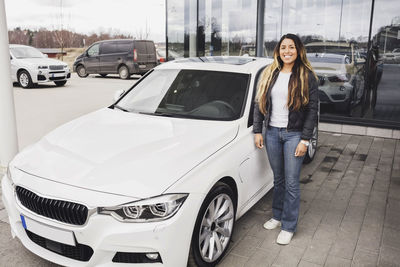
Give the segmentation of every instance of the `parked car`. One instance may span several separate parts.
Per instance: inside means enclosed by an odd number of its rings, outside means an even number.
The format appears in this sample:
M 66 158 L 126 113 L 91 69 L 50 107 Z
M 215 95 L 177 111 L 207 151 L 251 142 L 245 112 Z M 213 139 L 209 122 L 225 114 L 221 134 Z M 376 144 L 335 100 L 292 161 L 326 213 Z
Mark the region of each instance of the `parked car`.
M 160 47 L 156 49 L 157 53 L 157 59 L 159 63 L 162 63 L 167 61 L 166 58 L 166 52 L 165 47 Z M 176 52 L 171 50 L 169 50 L 168 55 L 168 61 L 171 61 L 179 58 L 183 58 L 184 57 L 180 55 Z
M 2 196 L 13 234 L 19 238 L 25 247 L 37 255 L 64 266 L 120 266 L 124 263 L 144 264 L 153 262 L 155 266 L 185 267 L 188 262 L 203 266 L 215 266 L 225 254 L 231 240 L 235 222 L 273 187 L 273 177 L 265 149 L 256 149 L 254 142 L 252 109 L 258 80 L 262 71 L 272 60 L 264 58 L 238 57 L 203 57 L 182 59 L 162 64 L 149 72 L 126 92 L 118 92 L 114 104 L 72 121 L 56 129 L 17 155 L 10 163 L 7 174 L 2 180 Z
M 41 83 L 54 82 L 58 86 L 64 86 L 70 77 L 70 69 L 66 63 L 58 60 L 49 58 L 34 47 L 22 45 L 10 44 L 9 47 L 10 51 L 11 71 L 11 77 L 13 82 L 18 82 L 22 88 L 30 88 L 35 86 L 36 84 Z
M 90 74 L 99 74 L 104 77 L 109 74 L 119 74 L 120 79 L 128 79 L 133 74 L 143 74 L 153 68 L 157 65 L 157 60 L 155 47 L 153 41 L 141 40 L 122 39 L 120 40 L 107 40 L 94 43 L 81 55 L 76 58 L 72 69 L 77 72 L 78 76 L 82 78 L 86 77 Z
M 388 52 L 384 54 L 383 55 L 383 59 L 385 63 L 392 63 L 396 64 L 400 63 L 400 48 L 396 48 L 391 51 L 393 52 Z
M 365 79 L 366 60 L 360 53 L 358 48 L 355 43 L 318 42 L 313 42 L 305 45 L 307 52 L 307 56 L 320 79 L 319 94 L 321 104 L 334 104 L 335 108 L 345 112 L 350 116 L 352 110 L 355 105 L 362 104 L 365 100 Z

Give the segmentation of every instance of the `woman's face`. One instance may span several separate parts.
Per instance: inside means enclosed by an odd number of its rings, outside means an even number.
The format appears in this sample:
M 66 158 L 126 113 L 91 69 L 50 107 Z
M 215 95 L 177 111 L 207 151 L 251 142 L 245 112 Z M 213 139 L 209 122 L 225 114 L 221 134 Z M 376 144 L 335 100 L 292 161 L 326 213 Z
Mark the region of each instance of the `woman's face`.
M 286 38 L 281 43 L 279 51 L 280 57 L 284 64 L 293 65 L 297 57 L 297 50 L 294 41 Z

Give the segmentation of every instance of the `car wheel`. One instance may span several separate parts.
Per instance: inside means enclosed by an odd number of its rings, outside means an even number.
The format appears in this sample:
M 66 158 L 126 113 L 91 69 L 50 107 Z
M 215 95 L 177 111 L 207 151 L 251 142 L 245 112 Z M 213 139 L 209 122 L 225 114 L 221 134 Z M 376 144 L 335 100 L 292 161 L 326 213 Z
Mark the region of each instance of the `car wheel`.
M 188 266 L 194 266 L 207 267 L 214 266 L 222 259 L 226 252 L 232 235 L 235 221 L 236 211 L 235 197 L 231 188 L 224 183 L 217 183 L 206 197 L 201 207 L 197 217 L 191 243 Z
M 318 141 L 318 125 L 316 125 L 313 130 L 313 134 L 311 139 L 310 142 L 310 146 L 309 144 L 304 160 L 302 161 L 306 164 L 310 163 L 314 158 L 316 153 Z
M 65 80 L 63 81 L 57 81 L 53 82 L 57 85 L 55 86 L 61 87 L 59 86 L 64 86 L 65 85 L 67 81 Z
M 77 73 L 79 77 L 84 78 L 88 76 L 88 74 L 85 67 L 83 65 L 79 65 L 77 68 Z
M 127 66 L 123 65 L 118 69 L 119 77 L 122 79 L 127 79 L 130 77 L 129 68 L 128 70 Z
M 100 76 L 104 78 L 105 76 L 106 78 L 107 74 L 99 74 Z
M 30 74 L 25 70 L 23 70 L 19 72 L 18 77 L 18 81 L 21 87 L 26 89 L 27 88 L 31 88 L 33 87 L 33 83 Z

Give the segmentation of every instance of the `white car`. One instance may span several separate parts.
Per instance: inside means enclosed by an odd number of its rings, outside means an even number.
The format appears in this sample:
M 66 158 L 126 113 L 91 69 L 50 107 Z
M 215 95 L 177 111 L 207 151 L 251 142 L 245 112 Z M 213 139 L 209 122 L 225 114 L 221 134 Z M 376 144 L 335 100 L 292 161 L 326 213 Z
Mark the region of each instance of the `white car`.
M 18 82 L 22 88 L 30 88 L 39 83 L 54 82 L 58 86 L 64 86 L 71 75 L 70 70 L 67 64 L 59 60 L 47 58 L 47 55 L 45 55 L 35 48 L 29 46 L 10 44 L 11 75 L 13 82 Z
M 84 116 L 63 125 L 17 155 L 9 165 L 8 172 L 2 181 L 3 201 L 8 213 L 13 236 L 17 236 L 26 248 L 45 259 L 66 266 L 123 266 L 131 263 L 136 266 L 168 266 L 173 267 L 186 266 L 188 262 L 203 266 L 213 266 L 221 260 L 227 250 L 236 221 L 273 187 L 273 177 L 265 150 L 255 148 L 252 127 L 252 105 L 259 77 L 264 68 L 272 60 L 247 57 L 203 57 L 178 60 L 160 65 L 143 77 L 113 105 Z

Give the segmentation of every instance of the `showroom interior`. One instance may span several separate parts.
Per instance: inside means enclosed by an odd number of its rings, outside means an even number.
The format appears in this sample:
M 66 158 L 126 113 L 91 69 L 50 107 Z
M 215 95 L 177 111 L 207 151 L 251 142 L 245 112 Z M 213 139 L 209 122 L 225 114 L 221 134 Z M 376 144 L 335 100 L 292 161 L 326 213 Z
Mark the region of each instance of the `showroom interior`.
M 390 137 L 397 138 L 400 126 L 400 7 L 395 0 L 274 0 L 184 0 L 166 0 L 166 42 L 169 60 L 179 57 L 228 56 L 256 56 L 271 57 L 275 46 L 284 33 L 296 33 L 304 43 L 309 60 L 319 78 L 320 121 L 327 125 L 326 130 L 334 130 L 336 124 L 360 127 L 366 133 L 368 128 L 391 129 L 393 133 Z M 359 133 L 353 129 L 350 133 Z

